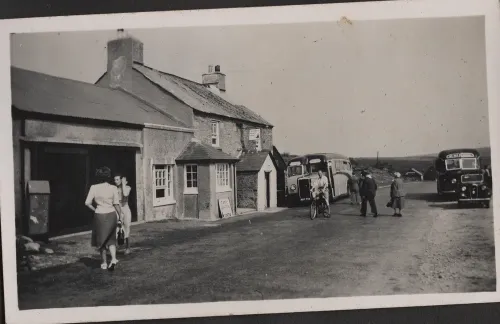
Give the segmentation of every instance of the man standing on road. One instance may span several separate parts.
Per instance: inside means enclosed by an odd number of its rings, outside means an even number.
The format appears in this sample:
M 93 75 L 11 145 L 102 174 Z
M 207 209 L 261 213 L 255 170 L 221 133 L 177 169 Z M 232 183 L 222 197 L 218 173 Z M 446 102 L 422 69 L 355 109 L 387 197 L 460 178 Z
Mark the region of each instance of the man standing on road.
M 362 198 L 361 211 L 361 216 L 366 217 L 367 207 L 367 203 L 369 203 L 372 214 L 373 212 L 373 217 L 378 217 L 378 213 L 376 204 L 375 200 L 376 194 L 378 187 L 375 181 L 370 173 L 365 171 L 361 174 L 364 178 L 362 183 L 362 187 L 360 189 L 360 193 Z

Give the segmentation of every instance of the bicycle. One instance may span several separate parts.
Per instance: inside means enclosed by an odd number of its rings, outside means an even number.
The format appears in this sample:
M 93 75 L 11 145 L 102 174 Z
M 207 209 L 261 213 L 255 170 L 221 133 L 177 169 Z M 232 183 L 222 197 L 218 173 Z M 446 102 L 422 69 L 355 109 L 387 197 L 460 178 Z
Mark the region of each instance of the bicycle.
M 312 202 L 310 208 L 310 216 L 311 220 L 314 220 L 318 214 L 322 214 L 324 218 L 330 218 L 330 214 L 328 210 L 328 206 L 326 202 L 325 195 L 323 192 L 321 192 L 312 199 Z

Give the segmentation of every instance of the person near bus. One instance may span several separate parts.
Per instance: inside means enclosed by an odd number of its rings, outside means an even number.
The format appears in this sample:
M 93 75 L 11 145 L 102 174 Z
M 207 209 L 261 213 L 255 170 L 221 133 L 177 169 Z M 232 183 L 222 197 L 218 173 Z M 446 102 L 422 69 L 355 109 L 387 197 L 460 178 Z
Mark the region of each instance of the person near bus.
M 361 201 L 359 193 L 360 186 L 359 185 L 360 180 L 355 173 L 353 176 L 348 179 L 348 185 L 350 193 L 351 203 L 352 205 L 356 204 L 357 205 L 361 205 Z
M 328 213 L 329 215 L 330 213 L 329 196 L 328 191 L 329 185 L 328 180 L 324 175 L 323 177 L 323 173 L 320 169 L 318 172 L 318 178 L 316 182 L 313 187 L 313 198 L 316 198 L 316 195 L 322 192 L 324 195 L 324 199 L 327 207 Z
M 491 169 L 489 165 L 485 165 L 483 169 L 483 174 L 485 182 L 488 186 L 490 188 L 492 188 L 492 180 Z
M 402 210 L 404 207 L 404 200 L 405 196 L 404 185 L 403 181 L 399 172 L 395 172 L 393 182 L 391 183 L 390 194 L 391 202 L 391 206 L 394 210 L 394 215 L 392 216 L 402 217 Z
M 373 217 L 378 217 L 378 213 L 376 204 L 375 199 L 378 186 L 376 182 L 372 176 L 369 172 L 365 171 L 362 175 L 363 175 L 363 179 L 362 186 L 360 189 L 360 194 L 362 199 L 361 210 L 361 216 L 366 217 L 367 207 L 368 202 L 372 213 L 373 213 Z

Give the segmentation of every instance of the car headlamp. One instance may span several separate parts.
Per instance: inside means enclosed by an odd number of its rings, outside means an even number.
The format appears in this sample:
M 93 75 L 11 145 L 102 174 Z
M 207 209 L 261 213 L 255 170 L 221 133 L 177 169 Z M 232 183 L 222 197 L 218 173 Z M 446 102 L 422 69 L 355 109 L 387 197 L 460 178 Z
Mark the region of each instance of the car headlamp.
M 462 191 L 465 191 L 466 189 L 466 187 L 464 185 L 462 188 Z
M 294 184 L 293 183 L 290 187 L 291 190 L 294 191 L 296 190 L 296 185 Z
M 487 188 L 484 184 L 481 188 L 482 190 L 486 190 Z
M 457 181 L 454 177 L 451 181 L 451 183 L 455 184 Z

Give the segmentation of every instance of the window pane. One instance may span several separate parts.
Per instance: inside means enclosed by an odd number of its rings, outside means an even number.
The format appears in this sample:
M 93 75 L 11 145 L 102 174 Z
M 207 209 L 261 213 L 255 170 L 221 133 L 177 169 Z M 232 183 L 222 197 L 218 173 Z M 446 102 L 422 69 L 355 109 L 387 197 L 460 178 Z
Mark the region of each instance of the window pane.
M 476 167 L 476 160 L 474 159 L 463 159 L 462 162 L 463 168 L 470 169 L 472 169 Z
M 458 159 L 449 159 L 451 160 L 446 160 L 446 168 L 450 170 L 451 169 L 459 169 L 460 167 L 460 163 Z
M 159 198 L 164 198 L 165 196 L 165 189 L 156 189 L 156 196 L 154 197 Z

